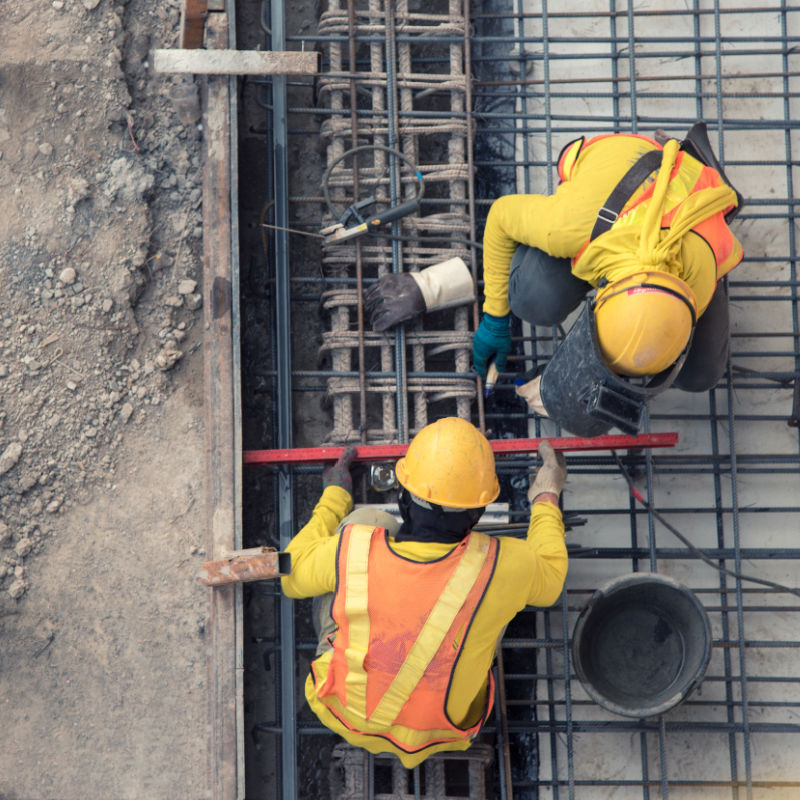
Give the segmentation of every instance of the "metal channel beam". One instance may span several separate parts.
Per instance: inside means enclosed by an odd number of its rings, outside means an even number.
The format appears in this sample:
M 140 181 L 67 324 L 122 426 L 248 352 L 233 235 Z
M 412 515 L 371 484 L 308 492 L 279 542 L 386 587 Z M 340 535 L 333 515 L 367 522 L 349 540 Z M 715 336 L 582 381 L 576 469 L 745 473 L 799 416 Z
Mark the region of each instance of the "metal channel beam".
M 589 438 L 581 437 L 557 437 L 548 440 L 555 450 L 563 452 L 674 447 L 679 438 L 676 432 L 635 436 L 609 435 Z M 323 446 L 325 447 L 263 450 L 249 450 L 244 452 L 244 463 L 249 465 L 320 463 L 336 461 L 346 448 L 341 446 Z M 406 454 L 409 444 L 386 445 L 360 446 L 356 448 L 355 461 L 393 460 Z M 490 444 L 495 455 L 512 455 L 537 451 L 543 439 L 512 439 L 490 440 Z
M 273 181 L 275 236 L 275 270 L 277 382 L 278 443 L 282 448 L 292 447 L 291 301 L 290 294 L 289 238 L 288 121 L 287 78 L 277 74 L 272 80 Z M 281 650 L 280 656 L 281 708 L 281 779 L 282 798 L 292 800 L 297 797 L 297 738 L 295 660 L 294 604 L 290 599 L 280 595 L 280 626 Z M 278 476 L 278 524 L 281 549 L 286 547 L 294 534 L 293 478 L 290 471 L 283 469 Z M 286 41 L 286 20 L 283 0 L 271 2 L 271 50 L 284 50 Z

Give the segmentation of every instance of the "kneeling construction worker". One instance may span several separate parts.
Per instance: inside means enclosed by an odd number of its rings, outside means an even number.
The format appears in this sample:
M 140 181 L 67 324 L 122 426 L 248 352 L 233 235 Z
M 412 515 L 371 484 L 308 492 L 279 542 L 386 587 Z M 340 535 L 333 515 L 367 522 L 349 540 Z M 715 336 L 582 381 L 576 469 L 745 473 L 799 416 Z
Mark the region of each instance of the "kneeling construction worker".
M 561 182 L 553 195 L 508 195 L 495 200 L 488 216 L 483 239 L 484 314 L 473 339 L 473 362 L 483 378 L 491 361 L 502 372 L 511 346 L 510 313 L 534 325 L 550 326 L 560 323 L 595 289 L 544 370 L 516 390 L 538 414 L 551 417 L 577 435 L 598 435 L 614 425 L 635 434 L 645 400 L 672 385 L 694 393 L 712 388 L 724 373 L 728 357 L 729 325 L 727 297 L 720 279 L 743 259 L 742 247 L 727 226 L 743 204 L 740 195 L 730 186 L 710 146 L 704 123 L 697 123 L 682 143 L 658 131 L 659 140 L 632 134 L 604 135 L 572 142 L 563 149 L 557 164 Z
M 284 593 L 293 598 L 315 597 L 314 616 L 320 643 L 305 686 L 306 699 L 321 721 L 351 744 L 375 753 L 393 753 L 410 769 L 438 751 L 467 750 L 491 712 L 494 695 L 494 680 L 491 669 L 497 645 L 509 621 L 527 605 L 550 606 L 560 596 L 567 571 L 567 554 L 558 499 L 566 479 L 565 461 L 546 441 L 539 448 L 543 462 L 529 491 L 532 508 L 527 538 L 495 537 L 471 530 L 499 492 L 493 453 L 488 441 L 469 421 L 446 417 L 420 430 L 395 468 L 401 487 L 399 502 L 402 524 L 382 510 L 363 507 L 353 512 L 351 464 L 356 448 L 350 448 L 323 475 L 324 490 L 308 524 L 291 540 L 292 575 L 281 579 Z

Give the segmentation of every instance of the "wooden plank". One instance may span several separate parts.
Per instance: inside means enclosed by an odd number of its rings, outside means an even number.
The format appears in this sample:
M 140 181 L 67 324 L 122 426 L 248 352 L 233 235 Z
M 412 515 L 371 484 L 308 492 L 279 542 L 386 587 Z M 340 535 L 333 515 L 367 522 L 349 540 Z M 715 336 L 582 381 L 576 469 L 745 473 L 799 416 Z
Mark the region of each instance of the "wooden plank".
M 205 23 L 208 9 L 206 0 L 184 0 L 181 11 L 179 47 L 184 48 L 203 48 Z
M 203 218 L 204 366 L 206 462 L 206 552 L 210 558 L 220 558 L 235 550 L 236 483 L 234 355 L 232 289 L 233 282 L 232 259 L 231 180 L 230 79 L 226 77 L 209 77 L 205 87 L 204 127 L 206 144 L 203 177 Z M 237 649 L 236 598 L 241 586 L 229 585 L 208 590 L 208 781 L 210 797 L 214 800 L 236 800 L 238 774 L 236 697 L 236 655 Z M 209 47 L 227 46 L 227 15 L 215 14 L 209 17 L 207 27 Z
M 205 562 L 197 580 L 206 586 L 218 586 L 235 583 L 277 578 L 290 573 L 291 557 L 289 553 L 279 552 L 273 548 L 259 547 L 233 552 L 225 558 Z
M 238 50 L 183 49 L 153 49 L 152 54 L 153 71 L 158 73 L 213 75 L 313 75 L 317 73 L 319 53 L 309 51 L 260 51 Z

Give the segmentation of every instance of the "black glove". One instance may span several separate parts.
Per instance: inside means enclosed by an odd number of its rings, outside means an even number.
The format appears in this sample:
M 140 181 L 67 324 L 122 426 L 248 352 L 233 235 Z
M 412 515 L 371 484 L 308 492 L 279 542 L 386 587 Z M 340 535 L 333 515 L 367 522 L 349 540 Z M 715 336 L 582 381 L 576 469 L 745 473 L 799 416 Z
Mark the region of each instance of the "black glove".
M 338 486 L 344 489 L 352 495 L 353 491 L 353 481 L 350 471 L 350 467 L 356 455 L 356 446 L 354 445 L 347 448 L 333 465 L 325 469 L 322 474 L 323 485 L 323 489 L 333 486 Z
M 370 317 L 371 327 L 378 332 L 382 332 L 399 323 L 408 320 L 426 310 L 426 304 L 419 286 L 410 273 L 390 273 L 383 276 L 364 293 L 365 308 Z

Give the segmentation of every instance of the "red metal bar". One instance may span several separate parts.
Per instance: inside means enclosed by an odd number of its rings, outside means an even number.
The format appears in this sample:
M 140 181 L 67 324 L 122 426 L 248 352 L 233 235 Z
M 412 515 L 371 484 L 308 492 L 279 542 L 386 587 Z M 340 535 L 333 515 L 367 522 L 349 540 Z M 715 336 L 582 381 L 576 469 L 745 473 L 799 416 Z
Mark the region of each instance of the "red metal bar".
M 678 434 L 674 432 L 636 435 L 608 435 L 589 438 L 581 437 L 564 437 L 547 439 L 556 451 L 576 451 L 615 450 L 672 447 L 678 442 Z M 335 462 L 346 448 L 342 446 L 328 446 L 324 447 L 259 450 L 244 450 L 244 464 L 266 465 Z M 357 445 L 355 461 L 370 462 L 395 460 L 406 453 L 409 444 L 391 444 L 387 445 Z M 514 454 L 537 451 L 542 438 L 529 439 L 505 439 L 489 440 L 495 455 Z

